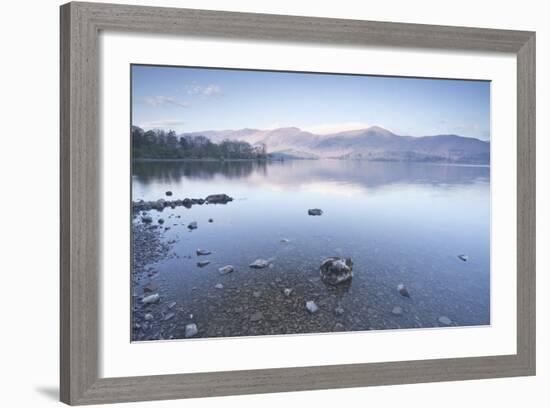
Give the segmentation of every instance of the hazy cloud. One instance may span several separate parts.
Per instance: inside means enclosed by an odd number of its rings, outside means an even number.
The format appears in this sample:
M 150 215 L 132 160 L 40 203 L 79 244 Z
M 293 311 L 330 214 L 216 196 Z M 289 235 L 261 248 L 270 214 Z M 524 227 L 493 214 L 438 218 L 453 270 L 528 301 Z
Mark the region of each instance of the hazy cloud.
M 180 101 L 174 98 L 165 96 L 155 96 L 151 97 L 147 97 L 143 100 L 148 104 L 155 107 L 174 106 L 184 108 L 188 108 L 192 105 L 186 102 Z
M 213 84 L 203 85 L 194 84 L 187 86 L 187 94 L 192 95 L 198 95 L 206 97 L 214 96 L 222 94 L 222 90 L 220 86 Z
M 329 123 L 319 124 L 311 126 L 306 126 L 301 129 L 312 133 L 321 135 L 325 134 L 329 134 L 353 130 L 366 129 L 372 125 L 365 122 L 344 122 L 340 123 Z
M 187 122 L 182 120 L 174 119 L 168 119 L 166 120 L 159 120 L 144 122 L 139 126 L 146 129 L 177 129 L 185 126 Z

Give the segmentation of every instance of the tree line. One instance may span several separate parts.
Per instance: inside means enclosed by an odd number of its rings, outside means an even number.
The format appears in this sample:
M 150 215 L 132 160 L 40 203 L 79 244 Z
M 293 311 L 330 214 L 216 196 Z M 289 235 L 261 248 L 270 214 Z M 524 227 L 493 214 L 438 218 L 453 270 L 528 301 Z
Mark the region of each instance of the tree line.
M 174 130 L 166 131 L 162 129 L 157 129 L 145 131 L 141 128 L 137 126 L 131 126 L 132 158 L 163 159 L 217 159 L 221 160 L 242 159 L 263 159 L 267 158 L 265 145 L 261 145 L 253 146 L 245 141 L 224 140 L 219 143 L 214 143 L 204 136 L 200 135 L 194 135 L 178 136 Z

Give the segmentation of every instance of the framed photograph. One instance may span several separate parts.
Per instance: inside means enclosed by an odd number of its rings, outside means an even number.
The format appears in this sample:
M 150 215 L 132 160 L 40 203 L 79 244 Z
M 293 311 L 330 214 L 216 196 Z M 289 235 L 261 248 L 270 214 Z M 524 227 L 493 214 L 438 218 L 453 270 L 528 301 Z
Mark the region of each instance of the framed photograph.
M 88 3 L 69 3 L 61 7 L 61 400 L 72 405 L 535 375 L 535 34 L 530 32 Z

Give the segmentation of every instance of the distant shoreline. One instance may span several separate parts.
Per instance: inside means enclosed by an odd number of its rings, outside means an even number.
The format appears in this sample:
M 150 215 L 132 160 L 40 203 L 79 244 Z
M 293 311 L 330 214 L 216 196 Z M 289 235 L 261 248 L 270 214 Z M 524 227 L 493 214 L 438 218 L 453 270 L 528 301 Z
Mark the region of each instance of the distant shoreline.
M 259 158 L 247 159 L 228 159 L 206 158 L 199 159 L 187 158 L 132 158 L 132 161 L 145 162 L 251 162 L 258 161 L 262 162 L 271 161 L 280 161 L 282 160 L 264 158 L 266 159 Z
M 292 158 L 278 159 L 268 158 L 234 159 L 200 158 L 202 159 L 184 158 L 132 158 L 132 162 L 192 162 L 199 163 L 203 162 L 210 163 L 239 162 L 273 162 L 296 161 L 338 160 L 336 161 L 359 162 L 384 163 L 397 163 L 416 164 L 452 166 L 477 167 L 490 167 L 490 163 L 479 163 L 457 162 L 431 161 L 421 161 L 407 160 L 403 161 L 397 160 L 380 160 L 358 159 L 325 158 L 308 159 L 302 158 Z

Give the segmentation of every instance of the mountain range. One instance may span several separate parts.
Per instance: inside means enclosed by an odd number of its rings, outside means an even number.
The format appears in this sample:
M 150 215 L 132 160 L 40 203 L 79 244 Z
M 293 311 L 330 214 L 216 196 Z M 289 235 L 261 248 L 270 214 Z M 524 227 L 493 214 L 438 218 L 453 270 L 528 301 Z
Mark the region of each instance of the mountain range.
M 268 130 L 250 129 L 193 132 L 185 133 L 179 136 L 205 136 L 213 142 L 218 143 L 224 140 L 238 140 L 247 142 L 253 145 L 264 144 L 269 154 L 274 158 L 303 159 L 333 158 L 357 160 L 442 162 L 480 164 L 488 164 L 490 159 L 490 143 L 479 139 L 450 134 L 418 137 L 397 135 L 379 126 L 372 126 L 367 128 L 330 134 L 319 135 L 304 131 L 296 127 L 287 127 Z

